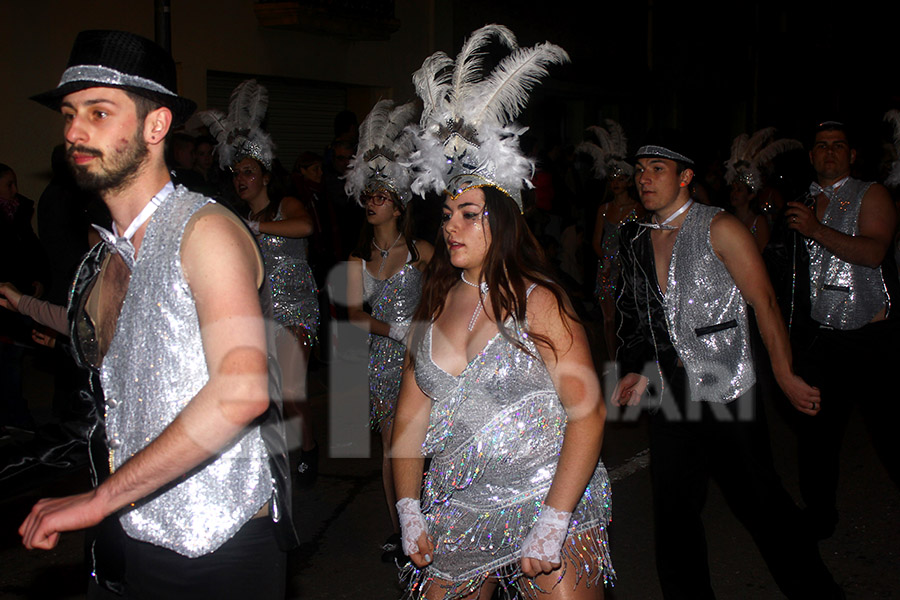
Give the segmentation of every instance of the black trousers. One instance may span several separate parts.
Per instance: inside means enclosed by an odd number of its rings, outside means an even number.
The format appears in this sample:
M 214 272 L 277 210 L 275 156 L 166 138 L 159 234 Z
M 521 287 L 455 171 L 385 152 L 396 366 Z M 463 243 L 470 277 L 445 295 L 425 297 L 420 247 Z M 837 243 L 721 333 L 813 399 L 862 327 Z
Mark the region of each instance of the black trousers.
M 768 433 L 761 402 L 756 402 L 753 391 L 726 405 L 711 405 L 705 402 L 687 404 L 684 392 L 684 369 L 678 369 L 670 384 L 675 399 L 652 416 L 650 423 L 651 477 L 653 486 L 658 574 L 664 597 L 668 599 L 706 600 L 715 598 L 710 581 L 706 541 L 701 515 L 711 477 L 716 479 L 732 511 L 751 534 L 777 584 L 787 597 L 793 599 L 840 597 L 839 589 L 821 559 L 816 543 L 800 528 L 798 508 L 784 488 L 774 468 Z
M 273 523 L 269 517 L 260 517 L 249 521 L 229 540 L 214 552 L 197 558 L 189 558 L 167 549 L 123 536 L 124 578 L 121 595 L 112 592 L 91 581 L 88 594 L 90 600 L 127 600 L 188 599 L 211 598 L 241 600 L 252 599 L 284 600 L 286 591 L 286 554 L 278 548 Z
M 871 323 L 857 330 L 843 331 L 821 328 L 807 345 L 795 349 L 798 373 L 822 392 L 821 410 L 816 416 L 796 415 L 798 437 L 799 479 L 802 498 L 814 520 L 824 524 L 837 522 L 836 496 L 838 483 L 840 450 L 850 413 L 855 404 L 859 407 L 877 453 L 895 484 L 900 487 L 900 440 L 896 428 L 900 418 L 900 393 L 897 388 L 897 373 L 900 368 L 900 320 Z

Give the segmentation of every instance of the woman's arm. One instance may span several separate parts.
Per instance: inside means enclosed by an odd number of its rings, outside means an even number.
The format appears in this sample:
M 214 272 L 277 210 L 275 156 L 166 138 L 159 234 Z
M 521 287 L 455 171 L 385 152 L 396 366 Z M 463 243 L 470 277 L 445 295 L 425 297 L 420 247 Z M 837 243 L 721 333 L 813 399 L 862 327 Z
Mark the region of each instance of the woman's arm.
M 573 513 L 599 462 L 606 413 L 600 383 L 594 367 L 587 338 L 582 327 L 565 314 L 560 314 L 555 296 L 547 288 L 538 287 L 530 295 L 528 305 L 528 319 L 530 331 L 548 338 L 556 352 L 539 343 L 539 351 L 547 367 L 567 416 L 567 423 L 555 476 L 544 502 L 545 506 L 566 513 Z M 556 567 L 544 561 L 528 563 L 529 559 L 523 558 L 523 571 L 528 575 L 548 571 Z
M 347 308 L 349 321 L 354 325 L 368 332 L 384 336 L 388 336 L 390 332 L 390 324 L 374 318 L 363 309 L 363 262 L 359 257 L 350 256 L 348 263 Z
M 414 499 L 416 508 L 419 500 L 424 464 L 422 449 L 428 426 L 431 407 L 431 400 L 421 391 L 416 382 L 411 360 L 407 353 L 394 421 L 392 437 L 392 462 L 395 492 L 398 499 L 398 505 L 406 499 Z M 416 551 L 409 554 L 411 560 L 420 568 L 430 563 L 433 555 L 434 544 L 427 532 L 415 537 Z M 404 538 L 408 537 L 408 529 L 405 520 L 401 522 Z M 404 539 L 405 552 L 408 546 L 407 540 Z
M 260 221 L 259 226 L 260 233 L 282 237 L 295 238 L 309 237 L 314 231 L 313 220 L 307 209 L 299 199 L 287 195 L 281 201 L 280 206 L 283 219 L 279 221 Z

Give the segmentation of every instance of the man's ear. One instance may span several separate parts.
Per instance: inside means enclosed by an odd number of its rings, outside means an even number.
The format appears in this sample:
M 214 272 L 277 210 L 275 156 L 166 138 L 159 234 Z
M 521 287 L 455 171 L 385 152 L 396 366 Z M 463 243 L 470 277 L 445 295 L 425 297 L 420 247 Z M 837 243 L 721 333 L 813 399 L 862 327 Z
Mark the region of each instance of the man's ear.
M 144 127 L 144 136 L 146 143 L 153 145 L 163 143 L 170 128 L 172 123 L 172 111 L 166 107 L 159 107 L 148 114 L 145 120 Z
M 851 149 L 850 152 L 850 165 L 854 164 L 857 156 L 857 154 L 855 149 Z
M 680 182 L 683 184 L 682 187 L 688 186 L 691 182 L 694 176 L 694 171 L 689 168 L 685 168 L 680 175 Z

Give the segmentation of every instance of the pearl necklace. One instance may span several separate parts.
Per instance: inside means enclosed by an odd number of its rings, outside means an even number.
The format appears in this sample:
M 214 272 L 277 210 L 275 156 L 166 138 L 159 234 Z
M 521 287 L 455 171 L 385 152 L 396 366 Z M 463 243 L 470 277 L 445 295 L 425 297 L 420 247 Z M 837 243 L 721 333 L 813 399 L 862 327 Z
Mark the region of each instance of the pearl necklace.
M 483 281 L 478 284 L 472 282 L 467 279 L 464 270 L 460 272 L 461 279 L 464 283 L 479 290 L 480 294 L 479 301 L 472 316 L 468 325 L 467 329 L 470 333 L 472 331 L 482 311 L 484 298 L 488 292 L 488 286 L 487 282 Z

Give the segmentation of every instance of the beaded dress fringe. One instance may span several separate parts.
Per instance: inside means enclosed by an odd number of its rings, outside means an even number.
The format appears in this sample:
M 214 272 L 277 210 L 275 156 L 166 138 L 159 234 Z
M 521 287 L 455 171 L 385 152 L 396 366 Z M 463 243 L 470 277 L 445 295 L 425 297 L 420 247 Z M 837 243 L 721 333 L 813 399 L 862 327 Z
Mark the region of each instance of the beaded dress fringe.
M 505 600 L 536 600 L 538 592 L 548 592 L 539 587 L 532 578 L 525 576 L 521 570 L 520 560 L 517 554 L 503 564 L 484 571 L 466 580 L 455 582 L 444 582 L 428 567 L 419 570 L 411 562 L 400 570 L 400 577 L 407 587 L 401 600 L 423 600 L 432 585 L 438 585 L 446 589 L 442 600 L 459 600 L 479 590 L 489 578 L 496 578 L 501 598 Z M 569 569 L 576 569 L 575 586 L 584 579 L 588 587 L 598 585 L 613 586 L 616 578 L 610 555 L 606 527 L 594 526 L 578 533 L 570 533 L 562 551 L 560 570 L 553 572 L 558 574 L 555 585 L 560 585 Z

